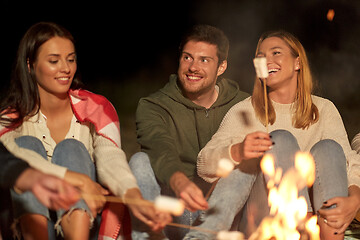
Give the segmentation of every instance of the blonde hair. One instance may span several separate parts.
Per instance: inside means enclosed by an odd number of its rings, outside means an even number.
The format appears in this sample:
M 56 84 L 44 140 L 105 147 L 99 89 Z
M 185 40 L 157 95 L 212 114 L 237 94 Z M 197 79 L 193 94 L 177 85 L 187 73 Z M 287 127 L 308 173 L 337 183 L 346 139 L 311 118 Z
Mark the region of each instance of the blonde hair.
M 262 34 L 258 42 L 255 56 L 257 56 L 260 46 L 265 39 L 272 37 L 277 37 L 283 40 L 289 47 L 293 56 L 299 59 L 299 64 L 300 68 L 298 73 L 297 82 L 297 88 L 294 107 L 295 109 L 293 116 L 292 123 L 295 128 L 305 129 L 319 120 L 319 113 L 317 107 L 313 104 L 311 96 L 313 89 L 313 81 L 307 57 L 304 49 L 302 45 L 296 37 L 289 33 L 284 31 L 273 31 Z M 261 79 L 256 78 L 255 81 L 252 97 L 252 103 L 256 114 L 260 121 L 265 125 L 264 93 Z M 268 96 L 268 110 L 269 124 L 273 124 L 276 119 L 276 113 Z

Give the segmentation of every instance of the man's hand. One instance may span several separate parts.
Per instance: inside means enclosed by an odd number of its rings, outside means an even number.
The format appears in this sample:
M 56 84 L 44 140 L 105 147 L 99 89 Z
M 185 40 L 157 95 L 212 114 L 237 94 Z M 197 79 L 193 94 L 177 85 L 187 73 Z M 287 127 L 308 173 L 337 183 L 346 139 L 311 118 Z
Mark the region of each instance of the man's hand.
M 131 204 L 131 200 L 142 200 L 143 198 L 139 189 L 135 188 L 134 188 L 127 190 L 127 191 L 124 197 L 128 207 L 129 207 L 133 214 L 133 215 L 146 224 L 153 230 L 151 231 L 159 231 L 163 229 L 166 225 L 172 221 L 172 217 L 169 213 L 161 212 L 155 209 L 154 206 L 150 206 L 138 204 Z M 130 199 L 127 202 L 126 199 Z
M 170 185 L 172 189 L 175 193 L 177 197 L 183 200 L 187 209 L 191 211 L 204 210 L 208 209 L 208 204 L 206 200 L 203 195 L 202 191 L 198 188 L 198 186 L 191 181 L 181 172 L 176 172 L 171 176 L 170 181 Z
M 258 132 L 251 133 L 247 135 L 246 136 L 243 142 L 236 144 L 233 145 L 231 149 L 231 153 L 232 157 L 235 161 L 240 162 L 243 160 L 247 160 L 251 159 L 258 158 L 264 155 L 264 153 L 270 149 L 273 144 L 271 140 L 270 135 L 267 133 L 258 131 Z
M 31 191 L 40 202 L 45 206 L 49 208 L 54 210 L 63 209 L 67 210 L 80 199 L 80 195 L 77 190 L 77 189 L 72 186 L 66 182 L 56 177 L 45 174 L 32 168 L 28 168 L 19 176 L 15 184 L 16 188 L 22 191 Z

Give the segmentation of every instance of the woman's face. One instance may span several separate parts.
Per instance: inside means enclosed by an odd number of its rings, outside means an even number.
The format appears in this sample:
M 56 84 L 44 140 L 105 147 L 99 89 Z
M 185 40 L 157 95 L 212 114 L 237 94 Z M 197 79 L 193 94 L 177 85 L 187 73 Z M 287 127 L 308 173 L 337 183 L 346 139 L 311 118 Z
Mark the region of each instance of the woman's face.
M 40 97 L 45 96 L 44 94 L 49 94 L 57 96 L 62 97 L 66 96 L 71 84 L 75 73 L 77 69 L 76 56 L 75 49 L 73 43 L 69 39 L 58 37 L 53 37 L 40 46 L 37 58 L 33 65 L 38 86 Z
M 269 74 L 269 76 L 267 79 L 267 85 L 270 89 L 270 91 L 274 91 L 280 89 L 282 89 L 286 91 L 290 90 L 289 87 L 293 90 L 296 90 L 297 84 L 297 76 L 299 68 L 299 58 L 293 56 L 290 48 L 285 41 L 277 37 L 269 37 L 264 40 L 261 44 L 258 52 L 257 57 L 266 57 Z

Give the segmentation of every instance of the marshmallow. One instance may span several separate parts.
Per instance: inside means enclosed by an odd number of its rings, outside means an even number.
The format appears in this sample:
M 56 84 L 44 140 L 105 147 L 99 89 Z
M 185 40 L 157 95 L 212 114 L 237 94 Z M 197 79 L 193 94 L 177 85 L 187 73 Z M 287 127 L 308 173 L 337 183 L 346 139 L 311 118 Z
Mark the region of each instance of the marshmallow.
M 216 239 L 219 240 L 244 240 L 244 234 L 240 233 L 242 232 L 234 231 L 221 231 L 217 233 L 217 235 Z
M 216 172 L 216 176 L 221 177 L 227 177 L 231 172 L 234 168 L 234 163 L 228 159 L 224 158 L 221 158 L 218 163 L 218 167 Z
M 164 196 L 157 196 L 154 203 L 156 209 L 160 210 L 161 211 L 168 212 L 176 216 L 179 216 L 183 214 L 184 210 L 185 207 L 183 202 L 178 199 L 170 197 Z
M 253 61 L 255 68 L 257 77 L 263 79 L 263 78 L 267 78 L 269 75 L 267 64 L 267 61 L 265 57 L 257 57 L 253 59 Z

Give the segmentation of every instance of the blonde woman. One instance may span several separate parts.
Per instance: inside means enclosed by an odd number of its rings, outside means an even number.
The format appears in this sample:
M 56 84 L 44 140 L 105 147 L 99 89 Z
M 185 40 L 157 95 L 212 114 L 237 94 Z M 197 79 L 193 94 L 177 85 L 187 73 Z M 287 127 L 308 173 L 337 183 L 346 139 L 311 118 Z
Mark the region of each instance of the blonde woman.
M 305 197 L 309 206 L 308 210 L 309 214 L 319 214 L 319 223 L 321 230 L 321 239 L 343 239 L 345 230 L 354 217 L 360 206 L 360 179 L 359 170 L 360 157 L 351 149 L 341 117 L 333 103 L 326 99 L 312 95 L 313 83 L 309 66 L 305 51 L 299 40 L 289 33 L 282 31 L 264 33 L 260 38 L 256 50 L 255 57 L 266 57 L 269 74 L 266 84 L 268 99 L 269 127 L 270 134 L 266 132 L 263 83 L 260 79 L 256 78 L 252 96 L 232 107 L 224 118 L 218 131 L 199 154 L 198 159 L 198 174 L 206 181 L 213 182 L 217 179 L 216 174 L 217 164 L 220 158 L 228 158 L 237 166 L 228 178 L 220 179 L 209 200 L 209 208 L 213 210 L 207 212 L 200 227 L 216 230 L 228 230 L 232 225 L 249 236 L 257 227 L 263 218 L 269 214 L 269 208 L 267 202 L 266 180 L 260 170 L 259 161 L 266 152 L 274 155 L 276 167 L 280 167 L 285 171 L 294 165 L 294 156 L 297 151 L 309 151 L 313 155 L 316 165 L 316 179 L 312 189 L 302 189 L 299 194 Z M 212 239 L 213 236 L 191 230 L 186 239 Z M 248 121 L 244 121 L 242 117 L 244 112 L 248 115 Z M 233 220 L 238 213 L 237 220 Z

